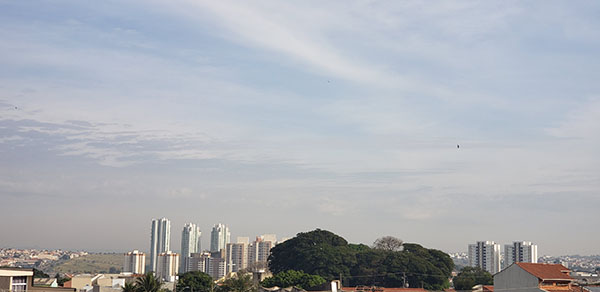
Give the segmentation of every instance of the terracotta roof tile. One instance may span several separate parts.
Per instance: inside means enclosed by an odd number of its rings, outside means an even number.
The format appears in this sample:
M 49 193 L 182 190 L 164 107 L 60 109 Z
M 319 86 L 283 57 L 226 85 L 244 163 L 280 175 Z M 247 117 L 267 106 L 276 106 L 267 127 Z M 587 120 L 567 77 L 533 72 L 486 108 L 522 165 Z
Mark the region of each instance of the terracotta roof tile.
M 529 273 L 543 280 L 572 280 L 573 278 L 569 276 L 569 269 L 560 264 L 531 263 L 524 263 L 518 262 L 517 265 Z

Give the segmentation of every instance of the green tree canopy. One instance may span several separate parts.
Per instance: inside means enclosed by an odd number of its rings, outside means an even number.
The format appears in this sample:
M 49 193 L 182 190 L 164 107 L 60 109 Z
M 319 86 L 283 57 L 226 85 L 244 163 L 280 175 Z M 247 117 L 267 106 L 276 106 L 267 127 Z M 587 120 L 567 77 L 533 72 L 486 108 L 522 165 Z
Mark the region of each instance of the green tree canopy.
M 389 242 L 391 245 L 381 245 L 385 248 L 371 248 L 365 245 L 348 244 L 346 240 L 328 231 L 318 229 L 310 232 L 300 233 L 295 237 L 274 247 L 269 258 L 269 268 L 276 274 L 289 270 L 302 271 L 309 274 L 322 276 L 326 281 L 342 278 L 344 286 L 373 285 L 388 287 L 402 287 L 405 281 L 412 287 L 422 287 L 432 290 L 440 290 L 449 287 L 449 279 L 454 266 L 453 262 L 448 255 L 438 250 L 425 248 L 420 245 L 412 243 L 402 243 L 403 250 L 399 250 L 398 245 L 399 241 Z
M 33 268 L 33 277 L 36 278 L 49 278 L 49 275 L 40 270 L 39 270 L 35 268 Z
M 341 275 L 349 275 L 351 266 L 355 263 L 355 251 L 350 247 L 345 239 L 328 231 L 317 229 L 316 230 L 299 234 L 295 237 L 277 245 L 272 249 L 269 258 L 269 268 L 274 273 L 278 273 L 291 270 L 303 271 L 310 274 L 319 275 L 328 280 L 336 279 Z
M 211 292 L 211 287 L 213 280 L 211 276 L 205 273 L 198 271 L 190 271 L 192 272 L 187 272 L 179 275 L 179 279 L 177 283 L 177 291 L 186 292 Z
M 282 272 L 276 274 L 272 277 L 267 278 L 261 282 L 261 285 L 268 288 L 276 286 L 283 288 L 294 286 L 307 290 L 309 290 L 314 287 L 321 285 L 327 281 L 320 276 L 308 274 L 301 271 L 290 270 Z
M 471 290 L 473 286 L 481 284 L 482 285 L 493 285 L 493 279 L 492 275 L 488 272 L 478 267 L 466 267 L 461 270 L 461 272 L 453 279 L 453 283 L 456 290 Z
M 256 292 L 257 288 L 254 284 L 250 275 L 251 274 L 241 274 L 243 275 L 238 274 L 237 276 L 226 279 L 219 288 L 218 287 L 219 292 Z

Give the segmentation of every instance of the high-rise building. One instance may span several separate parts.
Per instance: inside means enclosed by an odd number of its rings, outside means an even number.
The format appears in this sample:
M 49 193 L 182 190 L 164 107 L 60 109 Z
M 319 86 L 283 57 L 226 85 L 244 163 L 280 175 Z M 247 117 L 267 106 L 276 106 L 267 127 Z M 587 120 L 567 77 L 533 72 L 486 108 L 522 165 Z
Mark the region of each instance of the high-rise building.
M 156 271 L 157 267 L 157 258 L 159 254 L 170 250 L 170 221 L 164 217 L 160 219 L 153 219 L 152 222 L 151 238 L 150 251 L 150 267 L 151 271 Z
M 475 244 L 469 244 L 468 249 L 469 265 L 473 267 L 479 267 L 493 274 L 494 274 L 500 271 L 501 259 L 500 245 L 492 241 L 479 241 Z
M 191 253 L 187 265 L 186 269 L 188 272 L 191 271 L 200 271 L 205 273 L 208 269 L 208 260 L 210 257 L 210 253 L 208 252 L 202 252 L 200 253 Z
M 179 271 L 179 254 L 169 251 L 158 254 L 156 276 L 163 281 L 170 282 L 175 282 L 177 278 L 176 277 Z
M 226 225 L 219 223 L 212 228 L 211 235 L 211 242 L 210 251 L 212 252 L 216 252 L 226 248 L 226 244 L 231 242 L 230 241 L 230 233 L 229 229 Z
M 205 273 L 209 275 L 216 280 L 221 278 L 225 276 L 226 270 L 226 259 L 220 256 L 223 255 L 219 252 L 203 252 L 201 253 L 192 253 L 189 260 L 188 265 L 188 271 L 200 271 Z
M 511 244 L 504 246 L 504 266 L 505 268 L 509 266 L 513 263 L 518 262 L 537 263 L 537 245 L 525 241 L 519 242 L 516 241 Z
M 134 250 L 134 251 L 126 253 L 125 254 L 123 270 L 124 273 L 141 274 L 145 274 L 145 254 L 142 252 L 137 251 L 139 250 Z
M 196 224 L 190 223 L 186 223 L 183 228 L 181 240 L 181 247 L 180 272 L 187 272 L 187 267 L 189 258 L 192 253 L 197 253 L 201 251 L 201 232 L 199 228 Z
M 236 243 L 228 243 L 226 247 L 226 275 L 232 272 L 236 272 L 247 267 L 247 262 L 248 258 L 247 251 L 248 244 L 243 242 Z
M 267 262 L 272 247 L 275 245 L 276 239 L 275 235 L 264 235 L 257 237 L 255 241 L 249 244 L 248 249 L 248 264 L 262 263 Z

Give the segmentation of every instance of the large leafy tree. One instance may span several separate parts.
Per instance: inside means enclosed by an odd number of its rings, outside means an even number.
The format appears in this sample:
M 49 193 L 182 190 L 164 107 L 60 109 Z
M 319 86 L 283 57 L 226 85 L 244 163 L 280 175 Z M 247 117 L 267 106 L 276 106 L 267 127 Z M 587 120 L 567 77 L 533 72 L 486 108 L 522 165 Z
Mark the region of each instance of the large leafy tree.
M 239 274 L 235 276 L 227 279 L 226 279 L 219 288 L 219 292 L 256 292 L 257 288 L 254 284 L 250 275 L 251 274 Z
M 198 271 L 190 271 L 192 272 L 187 272 L 179 275 L 179 279 L 177 283 L 177 291 L 188 292 L 210 292 L 212 283 L 213 280 L 211 276 L 205 273 Z
M 388 287 L 402 287 L 405 282 L 411 287 L 422 287 L 432 290 L 440 290 L 449 287 L 449 279 L 454 268 L 453 262 L 448 255 L 438 250 L 424 248 L 418 244 L 402 243 L 398 240 L 388 240 L 375 248 L 371 248 L 365 245 L 348 244 L 346 240 L 328 231 L 318 229 L 304 233 L 300 233 L 294 238 L 277 245 L 272 249 L 269 264 L 271 271 L 277 274 L 289 270 L 301 271 L 322 277 L 326 280 L 336 279 L 341 275 L 345 286 L 362 285 L 374 285 Z
M 310 290 L 311 288 L 316 287 L 325 283 L 327 281 L 319 275 L 313 275 L 302 272 L 302 271 L 289 270 L 276 274 L 272 277 L 267 278 L 261 282 L 261 286 L 269 288 L 276 286 L 284 288 L 295 286 L 306 290 Z
M 269 258 L 269 268 L 274 273 L 279 273 L 288 270 L 292 270 L 303 271 L 307 273 L 319 275 L 328 280 L 336 279 L 341 275 L 349 276 L 350 272 L 350 268 L 355 262 L 355 251 L 350 247 L 345 239 L 328 231 L 318 229 L 304 233 L 300 233 L 295 237 L 275 246 L 271 251 Z
M 492 275 L 488 272 L 478 267 L 464 267 L 461 271 L 457 276 L 453 278 L 453 283 L 456 290 L 471 290 L 473 286 L 481 284 L 482 285 L 493 285 L 493 279 Z

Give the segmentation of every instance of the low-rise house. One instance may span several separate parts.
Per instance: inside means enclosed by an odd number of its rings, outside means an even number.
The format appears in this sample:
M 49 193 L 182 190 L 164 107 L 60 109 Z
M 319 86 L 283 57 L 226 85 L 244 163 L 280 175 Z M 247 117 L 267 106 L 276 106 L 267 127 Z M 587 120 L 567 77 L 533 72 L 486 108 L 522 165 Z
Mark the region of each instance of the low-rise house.
M 590 292 L 579 285 L 578 287 L 570 275 L 569 269 L 559 264 L 531 263 L 527 263 L 517 262 L 498 273 L 494 274 L 494 291 L 499 292 Z
M 76 290 L 71 288 L 58 287 L 36 286 L 34 285 L 33 270 L 31 269 L 13 268 L 0 268 L 0 291 L 13 292 L 76 292 Z
M 36 286 L 55 287 L 59 287 L 58 284 L 57 279 L 55 278 L 34 278 L 33 281 L 33 285 Z

